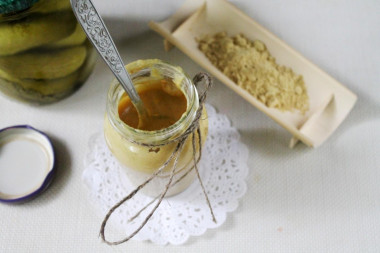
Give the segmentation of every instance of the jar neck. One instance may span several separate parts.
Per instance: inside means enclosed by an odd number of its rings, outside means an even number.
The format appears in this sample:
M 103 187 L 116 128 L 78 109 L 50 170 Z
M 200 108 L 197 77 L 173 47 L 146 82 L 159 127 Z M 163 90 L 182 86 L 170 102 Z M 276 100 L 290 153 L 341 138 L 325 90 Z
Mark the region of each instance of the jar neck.
M 180 136 L 192 123 L 199 107 L 198 94 L 196 89 L 191 80 L 180 68 L 159 61 L 152 64 L 148 64 L 136 72 L 130 69 L 129 72 L 132 73 L 131 77 L 137 89 L 138 88 L 136 84 L 140 79 L 149 80 L 149 78 L 155 78 L 157 81 L 157 72 L 164 79 L 171 79 L 183 93 L 187 101 L 187 108 L 179 120 L 169 127 L 155 131 L 146 131 L 133 128 L 126 124 L 119 118 L 118 111 L 118 104 L 123 94 L 125 93 L 122 87 L 116 79 L 112 82 L 108 93 L 106 110 L 109 122 L 112 126 L 122 137 L 132 141 L 149 145 L 162 145 Z M 127 69 L 131 65 L 127 64 Z

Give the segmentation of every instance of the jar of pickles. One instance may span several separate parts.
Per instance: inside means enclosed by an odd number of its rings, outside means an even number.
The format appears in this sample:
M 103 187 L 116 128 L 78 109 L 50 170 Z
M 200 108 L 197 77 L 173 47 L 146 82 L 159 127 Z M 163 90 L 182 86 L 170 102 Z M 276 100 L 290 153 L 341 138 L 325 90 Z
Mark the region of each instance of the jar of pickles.
M 139 117 L 129 98 L 116 80 L 112 83 L 108 94 L 104 127 L 105 139 L 110 150 L 123 168 L 132 184 L 136 186 L 148 179 L 161 166 L 170 158 L 178 143 L 175 139 L 185 132 L 193 122 L 199 107 L 198 93 L 191 79 L 179 68 L 158 60 L 141 60 L 128 64 L 126 67 L 150 117 L 143 125 L 139 124 Z M 199 141 L 197 133 L 192 133 L 186 140 L 178 157 L 178 161 L 174 178 L 172 182 L 182 178 L 179 182 L 170 188 L 166 196 L 177 194 L 187 188 L 193 182 L 195 175 L 194 170 L 187 174 L 194 164 L 193 156 L 192 135 L 196 134 L 196 148 L 195 157 L 199 156 Z M 167 167 L 140 191 L 154 197 L 165 189 L 174 162 L 172 160 Z M 199 123 L 202 145 L 206 139 L 208 128 L 207 112 L 204 108 Z
M 96 58 L 96 52 L 90 44 L 72 12 L 69 0 L 0 0 L 0 90 L 8 96 L 24 101 L 41 104 L 50 103 L 57 101 L 75 92 L 85 81 L 90 74 L 94 66 Z

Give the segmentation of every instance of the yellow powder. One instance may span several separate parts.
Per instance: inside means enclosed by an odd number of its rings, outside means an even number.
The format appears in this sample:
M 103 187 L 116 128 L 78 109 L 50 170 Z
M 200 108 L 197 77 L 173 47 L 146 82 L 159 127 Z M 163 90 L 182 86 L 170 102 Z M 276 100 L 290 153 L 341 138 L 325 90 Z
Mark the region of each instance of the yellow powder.
M 197 40 L 199 44 L 199 48 L 215 66 L 231 79 L 239 86 L 243 88 L 268 107 L 272 108 L 276 108 L 282 111 L 289 111 L 298 110 L 304 114 L 309 108 L 309 104 L 307 92 L 302 76 L 296 74 L 288 67 L 278 65 L 267 49 L 264 43 L 258 40 L 250 41 L 242 33 L 231 38 L 224 32 L 213 35 L 207 35 L 202 38 Z

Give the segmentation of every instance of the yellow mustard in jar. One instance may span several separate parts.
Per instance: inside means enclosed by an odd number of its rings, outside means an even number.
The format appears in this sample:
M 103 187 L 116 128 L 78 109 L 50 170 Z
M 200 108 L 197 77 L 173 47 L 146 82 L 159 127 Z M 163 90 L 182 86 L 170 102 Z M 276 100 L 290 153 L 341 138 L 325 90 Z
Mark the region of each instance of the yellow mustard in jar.
M 158 60 L 141 60 L 131 63 L 126 66 L 136 88 L 146 107 L 149 114 L 155 117 L 142 129 L 138 129 L 138 116 L 128 97 L 121 86 L 116 80 L 112 82 L 108 94 L 104 128 L 106 142 L 112 153 L 121 164 L 131 182 L 135 185 L 139 185 L 152 175 L 155 171 L 165 163 L 173 152 L 178 143 L 170 141 L 183 134 L 192 123 L 199 107 L 198 93 L 190 78 L 179 68 Z M 191 134 L 184 144 L 178 159 L 177 170 L 173 182 L 184 175 L 194 165 L 193 160 L 192 137 Z M 168 181 L 169 173 L 173 165 L 173 161 L 141 191 L 146 194 L 154 196 L 163 191 Z M 166 196 L 177 194 L 187 188 L 194 181 L 195 174 L 193 170 L 178 183 L 171 187 Z M 202 145 L 206 139 L 208 128 L 207 111 L 203 109 L 200 126 Z M 199 154 L 198 143 L 196 149 L 196 158 Z M 160 147 L 148 147 L 159 143 Z M 199 141 L 196 135 L 196 143 Z M 143 143 L 149 146 L 137 144 Z

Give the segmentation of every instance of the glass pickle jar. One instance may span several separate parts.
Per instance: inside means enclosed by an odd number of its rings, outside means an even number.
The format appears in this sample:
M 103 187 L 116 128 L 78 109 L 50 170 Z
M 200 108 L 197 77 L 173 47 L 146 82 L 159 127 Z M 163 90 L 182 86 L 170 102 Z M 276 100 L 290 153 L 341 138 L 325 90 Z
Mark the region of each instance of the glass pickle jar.
M 69 0 L 0 0 L 0 90 L 8 96 L 23 101 L 42 104 L 55 102 L 75 92 L 86 80 L 94 67 L 96 59 L 96 53 L 72 12 Z
M 130 63 L 126 67 L 130 74 L 138 93 L 141 89 L 139 83 L 144 83 L 144 87 L 148 80 L 166 79 L 170 79 L 183 93 L 187 101 L 186 110 L 178 121 L 166 128 L 155 131 L 145 131 L 133 128 L 126 124 L 119 118 L 118 109 L 119 102 L 125 92 L 116 79 L 112 82 L 108 93 L 104 126 L 104 131 L 106 142 L 110 150 L 122 166 L 133 185 L 138 186 L 151 176 L 169 157 L 175 149 L 177 142 L 169 143 L 168 142 L 181 135 L 190 125 L 193 121 L 199 107 L 198 94 L 196 89 L 190 78 L 185 75 L 181 68 L 170 65 L 157 60 L 141 60 Z M 183 148 L 178 160 L 178 165 L 173 181 L 181 177 L 187 170 L 193 166 L 193 162 L 192 135 L 190 135 L 184 144 Z M 141 190 L 144 194 L 155 197 L 164 190 L 169 178 L 173 162 L 165 168 L 166 169 Z M 170 196 L 178 193 L 186 189 L 192 182 L 196 174 L 194 170 L 178 183 L 169 189 L 166 196 Z M 202 146 L 206 139 L 208 130 L 207 111 L 203 109 L 200 125 L 202 141 Z M 133 143 L 133 141 L 146 144 L 164 144 L 158 148 L 151 148 Z M 199 154 L 198 137 L 196 137 L 196 158 Z

